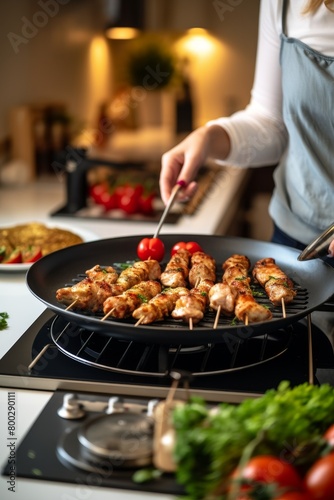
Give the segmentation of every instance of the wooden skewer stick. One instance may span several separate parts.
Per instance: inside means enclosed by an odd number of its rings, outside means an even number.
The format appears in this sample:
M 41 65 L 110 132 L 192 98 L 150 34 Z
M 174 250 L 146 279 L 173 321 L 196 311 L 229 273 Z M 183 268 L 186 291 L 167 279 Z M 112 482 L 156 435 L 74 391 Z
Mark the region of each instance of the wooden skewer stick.
M 219 305 L 217 310 L 214 323 L 213 328 L 214 329 L 216 329 L 218 324 L 219 319 L 221 311 L 221 306 Z
M 191 318 L 189 318 L 189 329 L 192 330 L 193 330 L 193 319 Z
M 195 283 L 194 289 L 195 287 L 196 289 L 199 285 L 201 281 L 201 279 L 202 278 L 198 277 Z
M 282 296 L 281 300 L 282 308 L 283 318 L 286 318 L 286 312 L 284 299 Z
M 135 325 L 135 327 L 140 325 L 144 319 L 145 318 L 144 314 L 143 316 L 141 316 L 135 324 L 134 327 Z
M 113 312 L 115 309 L 116 308 L 113 308 L 106 314 L 105 315 L 101 320 L 102 321 L 106 320 Z
M 77 303 L 78 299 L 75 299 L 68 307 L 67 306 L 65 310 L 69 310 Z
M 244 320 L 245 326 L 248 326 L 249 321 L 248 316 L 246 313 L 245 318 L 245 322 Z

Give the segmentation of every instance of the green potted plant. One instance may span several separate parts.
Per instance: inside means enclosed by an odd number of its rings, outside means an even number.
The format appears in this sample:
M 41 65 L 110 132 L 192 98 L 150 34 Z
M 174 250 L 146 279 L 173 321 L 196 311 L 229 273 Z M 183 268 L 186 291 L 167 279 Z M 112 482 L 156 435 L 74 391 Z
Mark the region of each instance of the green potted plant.
M 138 126 L 151 126 L 174 125 L 174 108 L 175 100 L 172 83 L 175 76 L 175 64 L 173 54 L 165 44 L 157 40 L 150 40 L 138 43 L 129 56 L 128 69 L 128 77 L 130 85 L 135 89 L 133 94 L 137 110 Z

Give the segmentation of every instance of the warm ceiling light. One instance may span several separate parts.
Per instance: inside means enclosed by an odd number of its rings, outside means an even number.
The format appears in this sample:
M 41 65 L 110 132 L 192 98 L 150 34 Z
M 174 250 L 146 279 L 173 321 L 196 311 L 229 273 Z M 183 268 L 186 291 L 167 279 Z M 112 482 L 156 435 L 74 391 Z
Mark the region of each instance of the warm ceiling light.
M 206 29 L 199 27 L 192 27 L 186 31 L 187 35 L 201 35 L 203 36 L 208 35 L 208 31 Z
M 197 28 L 192 28 L 186 31 L 186 34 L 182 37 L 176 42 L 176 51 L 186 52 L 189 56 L 191 54 L 197 56 L 207 56 L 213 52 L 216 40 L 210 35 L 208 31 L 202 28 Z
M 140 31 L 143 27 L 144 13 L 144 4 L 143 0 L 108 0 L 107 4 L 108 10 L 107 15 L 108 23 L 105 30 L 105 33 L 108 38 L 122 40 L 136 38 L 140 33 Z
M 107 28 L 105 33 L 108 39 L 116 39 L 120 40 L 131 39 L 135 38 L 139 35 L 140 31 L 140 30 L 135 28 L 129 27 L 110 27 L 112 28 Z

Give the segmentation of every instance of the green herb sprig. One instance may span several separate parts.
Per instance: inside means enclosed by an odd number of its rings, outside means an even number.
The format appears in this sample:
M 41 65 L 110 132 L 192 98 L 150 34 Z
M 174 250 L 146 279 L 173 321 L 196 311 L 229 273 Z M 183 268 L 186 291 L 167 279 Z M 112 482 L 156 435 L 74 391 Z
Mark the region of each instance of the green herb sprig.
M 4 329 L 8 328 L 8 324 L 7 320 L 9 317 L 8 313 L 4 312 L 1 312 L 0 315 L 0 330 L 4 330 Z
M 184 486 L 190 499 L 195 500 L 217 498 L 217 493 L 239 462 L 242 453 L 249 443 L 257 437 L 261 431 L 265 429 L 265 440 L 261 441 L 254 454 L 263 454 L 268 453 L 280 456 L 290 455 L 296 466 L 300 457 L 293 451 L 317 440 L 321 443 L 323 433 L 333 423 L 334 407 L 334 388 L 327 384 L 315 386 L 306 383 L 293 388 L 285 381 L 280 383 L 278 388 L 267 391 L 263 396 L 253 399 L 246 399 L 238 405 L 222 403 L 212 411 L 201 398 L 192 398 L 188 404 L 175 410 L 173 415 L 176 432 L 175 458 L 177 463 L 177 481 Z M 307 457 L 303 457 L 303 464 L 307 463 Z

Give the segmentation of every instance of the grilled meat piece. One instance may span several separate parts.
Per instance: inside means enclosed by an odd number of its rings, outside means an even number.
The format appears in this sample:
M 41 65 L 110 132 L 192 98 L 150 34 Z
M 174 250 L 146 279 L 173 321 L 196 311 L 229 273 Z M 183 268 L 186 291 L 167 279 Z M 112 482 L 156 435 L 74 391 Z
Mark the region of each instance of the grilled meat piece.
M 292 302 L 297 293 L 294 287 L 293 281 L 282 271 L 273 258 L 263 258 L 256 262 L 252 272 L 254 278 L 265 290 L 270 301 L 276 306 L 282 305 L 282 300 L 286 303 Z
M 157 321 L 162 321 L 165 317 L 170 315 L 174 308 L 177 300 L 182 296 L 190 294 L 189 289 L 182 287 L 177 287 L 175 288 L 168 288 L 164 290 L 160 293 L 151 299 L 147 304 L 143 304 L 134 311 L 132 315 L 135 319 L 141 320 L 140 323 L 143 324 L 148 324 Z
M 223 278 L 224 283 L 228 284 L 232 290 L 234 290 L 236 294 L 235 311 L 235 316 L 241 321 L 251 323 L 265 321 L 272 318 L 272 314 L 270 310 L 262 305 L 257 303 L 253 296 L 253 295 L 250 285 L 250 279 L 247 273 L 247 269 L 243 265 L 238 264 L 225 267 Z
M 161 268 L 159 262 L 153 259 L 151 259 L 144 261 L 139 261 L 134 263 L 133 266 L 129 267 L 122 271 L 117 280 L 111 287 L 111 291 L 110 296 L 114 296 L 119 295 L 142 281 L 151 280 L 155 280 L 160 279 L 161 273 Z
M 245 269 L 246 273 L 248 272 L 251 266 L 250 260 L 247 256 L 238 254 L 233 254 L 223 263 L 222 267 L 224 271 L 229 267 L 237 265 L 241 266 Z
M 68 306 L 74 303 L 73 308 L 80 310 L 86 310 L 92 312 L 101 311 L 104 301 L 110 296 L 112 284 L 116 281 L 118 276 L 116 271 L 111 267 L 102 268 L 101 266 L 97 265 L 91 269 L 86 271 L 87 277 L 70 287 L 59 288 L 56 292 L 56 299 L 61 303 Z
M 216 277 L 216 261 L 210 256 L 202 252 L 195 252 L 191 257 L 191 268 L 189 272 L 189 282 L 192 287 L 189 294 L 181 297 L 177 301 L 174 309 L 172 313 L 172 317 L 186 321 L 192 320 L 192 323 L 198 323 L 203 317 L 209 301 L 208 297 L 209 291 L 214 284 Z
M 214 259 L 209 255 L 202 252 L 195 252 L 191 258 L 191 268 L 189 272 L 189 282 L 192 287 L 195 287 L 201 280 L 206 279 L 215 282 L 216 278 L 216 263 Z
M 187 283 L 188 273 L 189 275 L 190 252 L 185 249 L 180 249 L 173 255 L 167 264 L 164 272 L 162 272 L 160 279 L 161 283 L 166 287 L 176 288 L 177 287 L 186 287 Z
M 118 278 L 118 274 L 117 272 L 113 267 L 109 266 L 105 267 L 101 267 L 100 265 L 96 265 L 93 267 L 85 272 L 86 276 L 96 282 L 99 281 L 103 281 L 109 284 L 112 284 L 116 282 Z
M 209 294 L 210 308 L 216 310 L 216 311 L 220 308 L 221 313 L 230 316 L 234 314 L 235 305 L 235 301 L 237 294 L 236 290 L 231 288 L 230 286 L 225 283 L 217 283 L 210 288 Z
M 181 319 L 188 322 L 191 319 L 193 323 L 197 323 L 203 318 L 206 308 L 208 304 L 208 295 L 210 290 L 214 283 L 212 280 L 204 279 L 200 281 L 198 286 L 191 289 L 189 295 L 183 295 L 178 299 L 172 312 L 172 317 L 176 319 Z
M 120 295 L 107 297 L 103 305 L 103 309 L 104 315 L 111 312 L 110 316 L 116 318 L 124 318 L 130 316 L 133 312 L 136 309 L 144 302 L 148 301 L 161 292 L 161 285 L 158 281 L 148 280 L 147 281 L 143 281 L 137 284 L 125 291 Z

